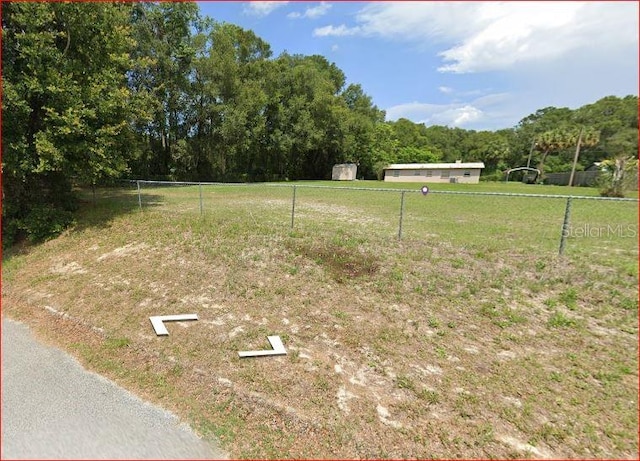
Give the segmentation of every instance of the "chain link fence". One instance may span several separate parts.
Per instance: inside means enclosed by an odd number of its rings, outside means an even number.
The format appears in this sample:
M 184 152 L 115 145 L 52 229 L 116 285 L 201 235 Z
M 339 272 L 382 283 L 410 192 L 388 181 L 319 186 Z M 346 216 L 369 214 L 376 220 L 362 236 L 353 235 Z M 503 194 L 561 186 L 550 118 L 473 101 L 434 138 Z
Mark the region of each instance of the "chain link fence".
M 140 211 L 157 211 L 175 214 L 179 213 L 233 219 L 253 225 L 315 232 L 360 233 L 384 238 L 438 240 L 460 247 L 491 249 L 511 248 L 523 251 L 563 254 L 568 251 L 577 254 L 638 252 L 638 200 L 633 198 L 610 198 L 591 196 L 548 195 L 487 192 L 432 190 L 425 194 L 419 189 L 367 188 L 296 184 L 259 183 L 251 184 L 174 182 L 135 180 L 130 182 L 129 200 L 135 198 Z

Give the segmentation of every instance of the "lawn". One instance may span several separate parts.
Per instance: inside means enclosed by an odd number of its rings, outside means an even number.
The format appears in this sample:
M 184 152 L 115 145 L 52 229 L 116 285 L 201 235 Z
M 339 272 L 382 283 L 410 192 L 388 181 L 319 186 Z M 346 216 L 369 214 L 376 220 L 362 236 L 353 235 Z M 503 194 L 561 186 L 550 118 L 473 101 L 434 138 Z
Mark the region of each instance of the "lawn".
M 233 458 L 517 458 L 636 458 L 638 451 L 638 278 L 637 203 L 573 199 L 564 257 L 557 256 L 566 199 L 445 194 L 437 191 L 472 191 L 597 196 L 595 189 L 513 184 L 433 185 L 431 193 L 405 192 L 401 240 L 398 236 L 401 192 L 305 188 L 310 185 L 418 189 L 419 185 L 359 181 L 351 184 L 297 182 L 295 212 L 292 226 L 293 185 L 182 186 L 142 186 L 140 211 L 136 188 L 99 190 L 94 203 L 88 193 L 76 226 L 57 239 L 20 251 L 6 252 L 3 264 L 3 314 L 28 322 L 44 338 L 72 351 L 89 367 L 179 414 L 205 437 L 217 436 Z M 197 312 L 199 321 L 168 324 L 169 337 L 157 337 L 150 326 L 149 316 Z M 237 351 L 268 348 L 267 335 L 280 335 L 288 355 L 240 360 Z

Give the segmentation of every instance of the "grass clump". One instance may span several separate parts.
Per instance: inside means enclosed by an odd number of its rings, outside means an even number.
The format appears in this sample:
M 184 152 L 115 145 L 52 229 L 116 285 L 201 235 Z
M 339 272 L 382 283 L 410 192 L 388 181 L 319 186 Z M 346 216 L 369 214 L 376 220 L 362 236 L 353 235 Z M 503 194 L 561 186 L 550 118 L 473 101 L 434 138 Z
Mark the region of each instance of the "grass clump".
M 552 328 L 573 328 L 577 326 L 577 322 L 575 320 L 568 317 L 564 314 L 556 310 L 551 316 L 548 321 L 548 326 Z

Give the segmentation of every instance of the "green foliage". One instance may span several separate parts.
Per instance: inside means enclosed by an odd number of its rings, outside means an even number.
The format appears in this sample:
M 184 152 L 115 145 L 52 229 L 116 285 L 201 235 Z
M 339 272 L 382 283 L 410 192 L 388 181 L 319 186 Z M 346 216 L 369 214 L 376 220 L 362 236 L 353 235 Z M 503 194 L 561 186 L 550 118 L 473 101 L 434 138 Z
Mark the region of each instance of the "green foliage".
M 3 245 L 25 236 L 34 241 L 47 238 L 59 232 L 71 222 L 71 212 L 75 205 L 71 192 L 72 180 L 93 185 L 104 178 L 120 175 L 128 167 L 120 136 L 125 131 L 129 113 L 129 96 L 125 75 L 130 63 L 129 6 L 122 4 L 36 3 L 13 3 L 5 5 L 3 13 L 3 155 Z
M 3 233 L 5 243 L 26 237 L 36 240 L 54 235 L 70 223 L 76 199 L 71 193 L 73 184 L 94 185 L 125 176 L 152 179 L 216 181 L 264 181 L 294 179 L 328 179 L 334 163 L 356 162 L 359 177 L 381 179 L 385 167 L 392 163 L 483 161 L 485 178 L 502 179 L 504 170 L 530 160 L 549 171 L 567 170 L 571 166 L 577 140 L 582 129 L 579 170 L 603 159 L 603 194 L 617 195 L 637 181 L 633 159 L 637 157 L 637 96 L 608 97 L 578 109 L 547 107 L 524 118 L 515 128 L 490 132 L 421 124 L 405 119 L 390 122 L 358 83 L 346 85 L 345 73 L 325 57 L 283 54 L 273 58 L 270 45 L 250 30 L 200 17 L 196 3 L 38 3 L 8 2 L 2 16 L 3 96 Z
M 576 326 L 576 321 L 568 317 L 561 312 L 555 311 L 548 321 L 548 326 L 554 328 L 570 328 Z
M 637 189 L 638 185 L 638 129 L 626 128 L 619 131 L 607 139 L 605 144 L 607 152 L 612 156 L 601 163 L 602 173 L 600 179 L 601 195 L 605 196 L 620 197 L 624 197 L 624 190 Z
M 577 170 L 585 169 L 592 164 L 614 156 L 609 139 L 615 134 L 628 129 L 634 132 L 637 141 L 638 115 L 638 97 L 629 95 L 623 98 L 608 96 L 596 102 L 574 110 L 550 107 L 539 110 L 535 113 L 524 118 L 514 130 L 511 139 L 511 151 L 510 158 L 513 165 L 524 165 L 529 155 L 534 154 L 532 160 L 538 164 L 538 168 L 547 171 L 570 171 L 578 139 L 582 130 Z M 546 157 L 554 153 L 554 157 Z
M 17 222 L 19 229 L 24 230 L 30 242 L 35 242 L 42 241 L 53 237 L 62 232 L 73 220 L 72 215 L 70 212 L 53 209 L 46 206 L 39 205 L 30 209 L 24 218 Z

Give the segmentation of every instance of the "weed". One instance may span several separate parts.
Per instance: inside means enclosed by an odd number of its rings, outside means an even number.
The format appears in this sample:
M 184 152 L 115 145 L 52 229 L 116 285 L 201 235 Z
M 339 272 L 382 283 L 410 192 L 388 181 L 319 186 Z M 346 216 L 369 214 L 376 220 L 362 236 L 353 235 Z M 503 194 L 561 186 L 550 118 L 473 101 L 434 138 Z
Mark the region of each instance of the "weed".
M 319 376 L 315 381 L 315 387 L 321 391 L 325 391 L 329 390 L 330 386 L 329 381 L 323 376 Z
M 410 377 L 405 375 L 398 375 L 395 379 L 396 386 L 401 389 L 413 390 L 415 389 L 415 385 Z
M 599 381 L 605 384 L 611 384 L 620 381 L 622 377 L 622 375 L 614 371 L 607 372 L 602 371 L 594 373 L 593 377 Z
M 505 328 L 513 325 L 526 323 L 527 319 L 525 316 L 510 308 L 505 308 L 500 312 L 496 315 L 502 315 L 500 319 L 494 318 L 493 323 L 501 328 Z
M 290 361 L 294 363 L 296 363 L 300 361 L 300 354 L 299 350 L 295 349 L 296 350 L 289 350 L 287 355 L 288 355 Z
M 638 299 L 637 297 L 631 298 L 633 297 L 621 297 L 623 298 L 618 301 L 618 305 L 622 310 L 637 311 L 638 309 Z
M 334 310 L 333 313 L 333 315 L 337 318 L 341 320 L 347 320 L 349 317 L 349 315 L 345 312 L 341 310 Z
M 554 371 L 552 373 L 551 371 L 550 378 L 551 380 L 557 382 L 562 382 L 563 378 L 563 376 L 561 373 Z
M 389 274 L 391 279 L 397 282 L 402 282 L 404 278 L 404 274 L 402 270 L 398 267 L 394 267 Z
M 460 269 L 465 267 L 467 265 L 467 261 L 461 258 L 456 258 L 451 261 L 451 263 L 452 267 L 456 269 Z
M 575 310 L 577 306 L 577 291 L 575 288 L 571 287 L 559 294 L 558 300 L 566 306 L 569 310 Z
M 562 313 L 558 311 L 555 311 L 548 321 L 548 326 L 554 328 L 568 328 L 576 326 L 576 321 L 566 316 Z
M 126 338 L 108 338 L 110 339 L 105 340 L 105 347 L 108 349 L 117 349 L 129 346 L 131 342 L 130 339 Z
M 428 324 L 430 328 L 436 329 L 439 328 L 440 324 L 439 320 L 438 319 L 434 317 L 430 317 L 428 320 Z
M 462 392 L 456 399 L 454 403 L 454 407 L 458 412 L 459 415 L 464 418 L 469 418 L 473 417 L 476 413 L 477 408 L 479 401 L 478 397 L 475 395 Z
M 494 431 L 492 425 L 487 423 L 483 423 L 485 424 L 481 424 L 475 428 L 475 445 L 484 446 L 494 440 Z
M 499 313 L 495 306 L 491 304 L 487 303 L 483 303 L 480 307 L 479 312 L 483 317 L 491 318 L 491 319 L 495 318 L 499 316 Z
M 440 399 L 439 395 L 436 391 L 427 389 L 425 388 L 420 391 L 417 395 L 419 398 L 425 401 L 430 405 L 434 405 L 439 403 Z
M 182 375 L 184 371 L 184 369 L 181 365 L 176 363 L 176 364 L 172 365 L 174 366 L 169 370 L 169 374 L 175 377 L 178 377 Z
M 547 423 L 545 423 L 534 431 L 529 441 L 530 444 L 535 445 L 539 443 L 539 441 L 543 441 L 548 444 L 562 443 L 568 435 L 564 430 L 559 428 L 554 425 Z

